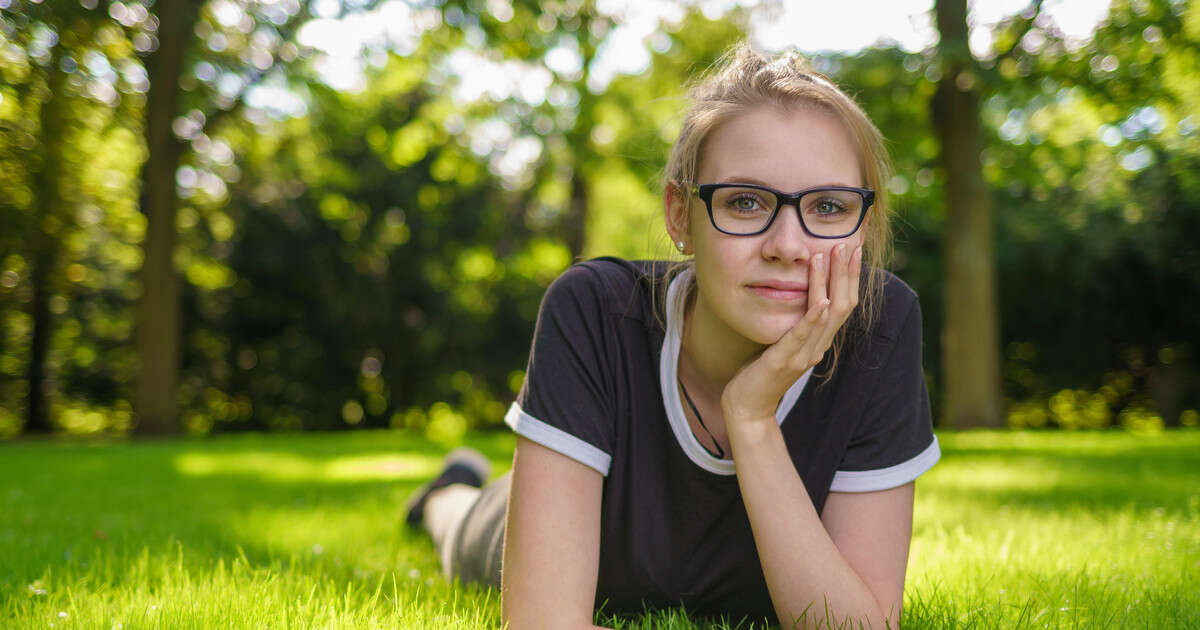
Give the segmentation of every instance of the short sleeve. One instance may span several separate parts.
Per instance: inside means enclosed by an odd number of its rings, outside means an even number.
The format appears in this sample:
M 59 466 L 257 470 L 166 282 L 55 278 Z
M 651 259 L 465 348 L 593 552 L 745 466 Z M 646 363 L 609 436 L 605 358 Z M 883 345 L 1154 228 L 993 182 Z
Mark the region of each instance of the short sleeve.
M 928 395 L 922 368 L 921 312 L 918 302 L 908 289 L 912 302 L 899 328 L 889 357 L 883 365 L 875 389 L 867 394 L 869 399 L 858 427 L 851 439 L 831 485 L 831 492 L 869 492 L 897 487 L 914 480 L 933 466 L 940 459 L 940 449 L 932 428 Z
M 505 422 L 518 434 L 578 461 L 607 476 L 611 461 L 613 404 L 611 359 L 614 353 L 606 351 L 611 334 L 608 330 L 606 290 L 599 271 L 591 265 L 581 264 L 570 268 L 551 284 L 543 298 L 539 312 L 529 356 L 524 386 L 505 416 Z

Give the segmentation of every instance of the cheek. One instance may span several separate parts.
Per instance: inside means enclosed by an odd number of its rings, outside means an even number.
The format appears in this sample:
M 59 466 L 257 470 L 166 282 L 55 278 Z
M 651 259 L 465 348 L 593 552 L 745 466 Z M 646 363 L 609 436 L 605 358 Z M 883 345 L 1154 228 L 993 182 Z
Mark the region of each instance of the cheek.
M 824 254 L 827 260 L 833 260 L 833 250 L 838 245 L 843 243 L 846 247 L 846 256 L 852 254 L 855 248 L 859 247 L 863 242 L 863 238 L 860 232 L 848 238 L 836 240 L 826 240 L 813 247 L 811 251 L 814 255 L 819 252 Z
M 718 276 L 727 275 L 738 269 L 744 269 L 746 265 L 746 259 L 754 254 L 753 240 L 719 234 L 711 229 L 700 233 L 693 232 L 694 256 L 697 267 L 708 270 L 710 274 Z

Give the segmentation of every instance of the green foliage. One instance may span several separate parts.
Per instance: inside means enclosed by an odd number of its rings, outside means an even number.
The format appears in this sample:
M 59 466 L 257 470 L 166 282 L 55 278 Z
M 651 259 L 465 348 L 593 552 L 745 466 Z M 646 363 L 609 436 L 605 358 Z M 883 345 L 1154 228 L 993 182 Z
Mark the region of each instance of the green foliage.
M 470 137 L 450 130 L 452 118 L 482 114 L 459 106 L 428 87 L 413 88 L 405 78 L 428 59 L 395 56 L 372 76 L 363 94 L 340 93 L 313 83 L 309 116 L 241 136 L 243 182 L 232 190 L 225 211 L 237 217 L 238 229 L 228 245 L 228 286 L 196 294 L 194 334 L 204 332 L 211 341 L 190 350 L 184 403 L 195 411 L 194 431 L 242 427 L 299 428 L 366 426 L 429 426 L 432 435 L 461 435 L 463 428 L 498 422 L 504 411 L 499 400 L 510 395 L 507 375 L 523 362 L 542 290 L 570 261 L 560 246 L 522 227 L 524 210 L 520 193 L 511 193 L 468 152 Z M 221 307 L 208 313 L 200 300 L 219 300 Z M 447 402 L 467 414 L 449 419 Z
M 1200 146 L 1195 117 L 1200 81 L 1179 68 L 1196 66 L 1200 29 L 1185 27 L 1193 2 L 1115 2 L 1109 18 L 1088 42 L 1067 42 L 1044 20 L 1015 17 L 998 30 L 993 54 L 982 61 L 986 93 L 982 121 L 987 139 L 983 163 L 997 219 L 997 265 L 1001 335 L 1006 351 L 1004 391 L 1014 407 L 1015 425 L 1036 427 L 1038 413 L 1025 417 L 1033 405 L 1045 411 L 1047 426 L 1105 425 L 1126 418 L 1158 415 L 1167 426 L 1180 424 L 1183 410 L 1200 406 L 1200 365 L 1196 360 L 1200 283 L 1200 250 L 1193 235 L 1200 233 Z M 940 239 L 943 193 L 926 104 L 940 71 L 931 56 L 885 49 L 817 60 L 819 66 L 850 87 L 889 140 L 896 162 L 897 245 L 894 269 L 921 294 L 925 328 L 925 356 L 937 405 L 942 300 Z M 1098 391 L 1115 377 L 1130 381 L 1120 397 L 1109 396 L 1106 420 L 1055 423 L 1048 402 L 1064 390 Z
M 112 409 L 128 397 L 122 386 L 132 375 L 130 304 L 132 272 L 140 262 L 137 244 L 145 224 L 135 210 L 135 180 L 142 153 L 137 136 L 128 131 L 144 92 L 129 37 L 136 33 L 75 2 L 54 7 L 17 1 L 0 15 L 0 44 L 7 52 L 0 61 L 0 223 L 6 227 L 0 235 L 0 404 L 16 412 L 30 403 L 31 390 L 28 380 L 35 329 L 46 341 L 44 377 L 62 397 L 51 401 L 50 416 L 61 416 L 83 404 Z M 61 325 L 39 328 L 39 320 L 56 319 Z M 11 425 L 11 420 L 0 419 L 0 425 Z
M 589 140 L 598 161 L 588 171 L 591 207 L 588 219 L 585 253 L 589 256 L 615 255 L 633 259 L 676 256 L 663 227 L 661 171 L 679 128 L 687 101 L 687 89 L 692 78 L 714 64 L 718 56 L 745 37 L 742 16 L 736 12 L 715 21 L 695 10 L 689 10 L 679 22 L 664 24 L 661 45 L 655 50 L 648 68 L 640 74 L 616 77 L 599 98 L 593 110 Z
M 412 432 L 362 431 L 283 435 L 248 434 L 147 442 L 30 442 L 0 445 L 0 616 L 15 627 L 190 628 L 232 627 L 461 628 L 498 627 L 500 611 L 497 592 L 451 585 L 441 577 L 430 539 L 399 526 L 405 497 L 436 472 L 445 449 Z M 1026 432 L 939 434 L 944 459 L 919 481 L 903 623 L 904 628 L 1194 628 L 1200 608 L 1200 497 L 1193 479 L 1200 462 L 1200 432 L 1178 431 L 1154 436 L 1115 432 L 1078 434 Z M 735 624 L 706 623 L 674 608 L 629 618 L 597 620 L 621 628 L 730 628 Z M 490 458 L 497 476 L 508 467 L 515 438 L 505 434 L 467 439 Z M 54 470 L 54 475 L 27 475 L 26 470 Z
M 295 44 L 295 31 L 310 15 L 299 2 L 203 4 L 181 86 L 184 100 L 174 133 L 186 150 L 176 177 L 180 195 L 178 269 L 184 281 L 181 419 L 189 431 L 410 426 L 443 436 L 496 422 L 518 385 L 542 288 L 576 256 L 673 257 L 661 226 L 661 168 L 680 121 L 688 82 L 745 34 L 747 8 L 712 19 L 692 6 L 649 38 L 646 70 L 599 85 L 591 67 L 621 19 L 588 2 L 487 4 L 470 0 L 414 8 L 430 27 L 401 52 L 372 51 L 367 82 L 359 92 L 337 92 L 318 79 L 316 53 Z M 1041 16 L 1018 15 L 997 27 L 993 52 L 980 61 L 986 174 L 996 211 L 1005 390 L 1015 426 L 1182 425 L 1200 405 L 1196 311 L 1200 313 L 1200 161 L 1199 12 L 1193 2 L 1120 0 L 1090 41 L 1066 41 Z M 42 3 L 12 0 L 0 20 L 0 186 L 0 428 L 0 436 L 19 432 L 29 399 L 37 287 L 52 319 L 44 375 L 56 428 L 74 432 L 122 432 L 128 427 L 137 362 L 132 347 L 144 218 L 137 210 L 146 81 L 141 59 L 154 45 L 152 21 L 140 15 L 141 4 Z M 934 404 L 940 394 L 943 186 L 927 104 L 941 72 L 932 53 L 873 47 L 858 54 L 818 56 L 813 63 L 852 91 L 887 137 L 897 165 L 890 185 L 898 237 L 893 269 L 919 291 L 924 305 L 925 354 Z M 490 93 L 464 100 L 450 60 L 465 53 L 472 62 L 546 73 L 546 93 Z M 254 84 L 290 93 L 299 105 L 291 111 L 251 107 L 243 99 Z M 555 54 L 575 59 L 579 67 L 547 61 Z M 62 134 L 42 128 L 58 119 Z
M 1183 409 L 1200 405 L 1196 396 L 1197 300 L 1200 295 L 1200 251 L 1193 236 L 1200 228 L 1199 140 L 1187 121 L 1196 109 L 1200 82 L 1171 69 L 1200 62 L 1196 46 L 1200 33 L 1185 29 L 1186 3 L 1117 3 L 1091 41 L 1075 50 L 1049 36 L 1033 42 L 1027 35 L 1015 57 L 1015 70 L 1044 75 L 1035 88 L 994 97 L 990 106 L 997 135 L 990 158 L 1000 225 L 1000 268 L 1005 340 L 1033 343 L 1044 381 L 1011 387 L 1013 397 L 1042 396 L 1063 387 L 1098 388 L 1115 373 L 1127 373 L 1134 381 L 1126 406 L 1155 408 L 1166 423 L 1177 424 Z

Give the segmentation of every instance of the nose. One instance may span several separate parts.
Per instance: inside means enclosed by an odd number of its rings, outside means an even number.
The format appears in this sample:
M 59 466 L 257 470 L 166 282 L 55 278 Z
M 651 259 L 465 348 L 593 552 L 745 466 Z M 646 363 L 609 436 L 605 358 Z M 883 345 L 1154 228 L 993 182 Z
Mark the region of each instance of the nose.
M 762 256 L 769 261 L 789 263 L 808 261 L 811 254 L 808 244 L 808 237 L 800 221 L 798 208 L 794 205 L 785 205 L 779 209 L 779 213 L 770 227 L 764 235 L 765 239 L 762 244 Z

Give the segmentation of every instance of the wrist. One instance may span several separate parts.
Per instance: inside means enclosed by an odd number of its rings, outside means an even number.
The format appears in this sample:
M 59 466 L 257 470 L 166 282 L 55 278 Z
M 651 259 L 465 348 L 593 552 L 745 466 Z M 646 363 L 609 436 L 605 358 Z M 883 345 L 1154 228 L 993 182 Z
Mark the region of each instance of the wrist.
M 763 404 L 769 397 L 756 394 L 752 392 L 738 392 L 738 382 L 731 382 L 722 393 L 720 401 L 723 419 L 731 431 L 734 426 L 764 423 L 777 424 L 775 418 L 775 405 Z
M 723 405 L 723 412 L 727 434 L 731 443 L 736 442 L 746 444 L 759 442 L 780 430 L 774 412 L 768 412 L 731 408 Z

